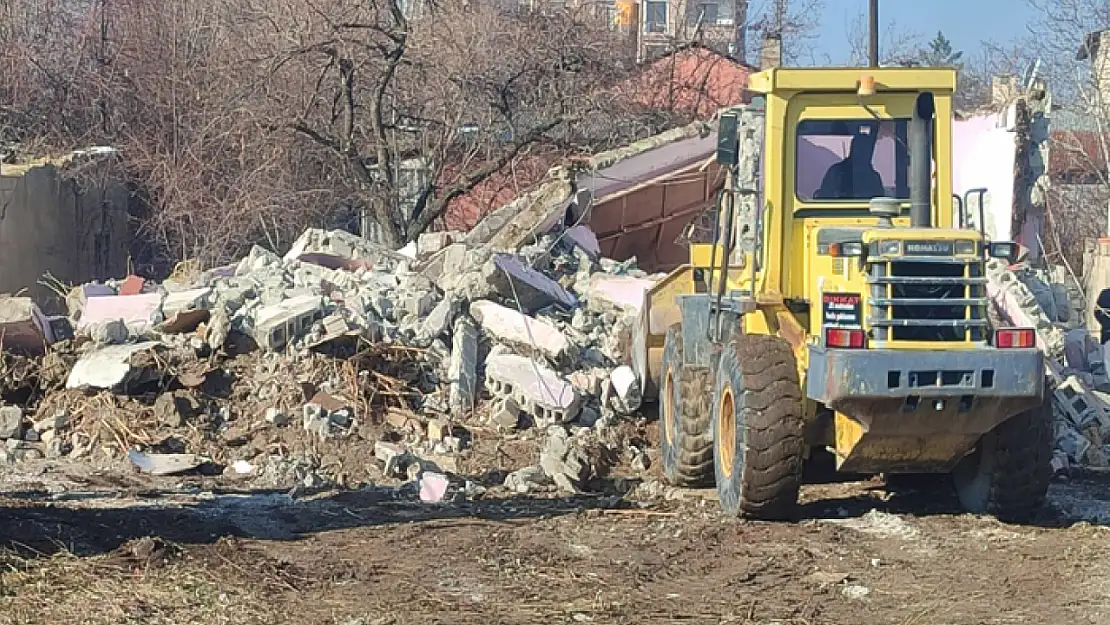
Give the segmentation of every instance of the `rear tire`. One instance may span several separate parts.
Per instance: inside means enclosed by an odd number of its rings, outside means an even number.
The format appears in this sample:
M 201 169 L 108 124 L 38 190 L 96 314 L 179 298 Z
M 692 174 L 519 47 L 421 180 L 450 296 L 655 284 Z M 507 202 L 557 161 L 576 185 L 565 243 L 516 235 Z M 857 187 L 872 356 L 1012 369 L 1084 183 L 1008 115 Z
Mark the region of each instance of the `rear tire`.
M 1040 405 L 1009 419 L 984 436 L 975 452 L 963 459 L 952 473 L 960 503 L 971 513 L 993 515 L 1002 521 L 1025 521 L 1037 513 L 1043 506 L 1052 475 L 1051 463 L 1053 446 L 1052 435 L 1052 411 L 1049 390 L 1046 390 L 1044 402 Z
M 665 340 L 659 392 L 660 398 L 661 455 L 666 481 L 675 486 L 700 487 L 709 485 L 713 477 L 713 442 L 710 422 L 710 382 L 708 369 L 683 365 L 683 352 L 681 324 L 674 324 L 668 330 Z
M 795 358 L 788 344 L 777 336 L 745 335 L 738 331 L 722 351 L 714 391 L 713 415 L 714 464 L 718 495 L 722 507 L 728 515 L 770 520 L 791 518 L 796 510 L 805 451 L 803 402 Z

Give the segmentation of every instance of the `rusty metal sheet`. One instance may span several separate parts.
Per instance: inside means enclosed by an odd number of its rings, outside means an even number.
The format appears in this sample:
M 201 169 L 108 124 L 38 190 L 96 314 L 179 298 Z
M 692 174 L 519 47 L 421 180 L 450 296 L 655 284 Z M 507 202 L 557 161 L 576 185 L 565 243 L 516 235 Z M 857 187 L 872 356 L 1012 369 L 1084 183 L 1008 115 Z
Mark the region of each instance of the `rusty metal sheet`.
M 723 169 L 708 160 L 715 154 L 715 137 L 686 139 L 669 144 L 619 162 L 595 174 L 591 188 L 595 199 L 590 218 L 590 227 L 596 233 L 603 256 L 623 261 L 635 255 L 641 268 L 650 272 L 669 271 L 688 261 L 689 254 L 686 247 L 675 242 L 687 224 L 704 212 L 713 202 L 724 181 Z

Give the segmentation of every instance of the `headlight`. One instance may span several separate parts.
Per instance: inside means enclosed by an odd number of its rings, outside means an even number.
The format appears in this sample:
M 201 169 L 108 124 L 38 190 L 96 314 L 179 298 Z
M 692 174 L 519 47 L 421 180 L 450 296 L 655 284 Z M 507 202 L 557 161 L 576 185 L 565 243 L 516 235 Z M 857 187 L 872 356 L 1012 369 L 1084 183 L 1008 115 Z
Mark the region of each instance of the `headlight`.
M 990 242 L 989 253 L 992 258 L 1003 259 L 1010 263 L 1016 262 L 1018 250 L 1016 244 L 1012 242 Z
M 902 247 L 902 242 L 898 240 L 879 241 L 879 254 L 883 256 L 897 256 L 901 255 Z
M 957 240 L 955 243 L 955 255 L 970 255 L 975 254 L 976 248 L 977 246 L 975 241 L 969 240 Z

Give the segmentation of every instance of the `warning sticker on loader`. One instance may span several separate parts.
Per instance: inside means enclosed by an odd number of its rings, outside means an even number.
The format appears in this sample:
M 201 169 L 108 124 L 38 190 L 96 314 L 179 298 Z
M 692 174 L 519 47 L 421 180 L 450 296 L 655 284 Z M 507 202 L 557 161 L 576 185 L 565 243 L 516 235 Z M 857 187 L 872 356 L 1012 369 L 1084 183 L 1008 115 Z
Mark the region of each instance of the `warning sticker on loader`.
M 861 298 L 860 294 L 838 293 L 822 293 L 823 323 L 828 325 L 861 326 Z

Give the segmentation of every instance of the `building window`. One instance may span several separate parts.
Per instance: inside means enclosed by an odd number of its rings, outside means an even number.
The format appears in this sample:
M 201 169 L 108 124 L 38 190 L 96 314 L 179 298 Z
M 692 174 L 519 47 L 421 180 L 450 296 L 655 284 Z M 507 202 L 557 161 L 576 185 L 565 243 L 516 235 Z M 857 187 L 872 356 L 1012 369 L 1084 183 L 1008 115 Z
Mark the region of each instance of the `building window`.
M 645 3 L 645 12 L 646 32 L 655 33 L 663 33 L 667 32 L 667 3 L 662 1 L 649 1 Z
M 701 24 L 715 25 L 718 21 L 719 8 L 719 4 L 715 3 L 700 3 L 695 6 L 693 11 L 689 15 L 690 24 L 695 24 L 699 23 L 699 17 Z

